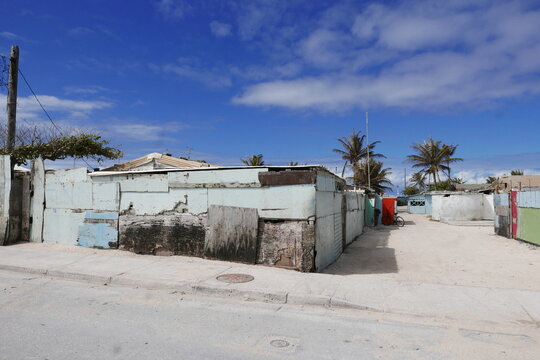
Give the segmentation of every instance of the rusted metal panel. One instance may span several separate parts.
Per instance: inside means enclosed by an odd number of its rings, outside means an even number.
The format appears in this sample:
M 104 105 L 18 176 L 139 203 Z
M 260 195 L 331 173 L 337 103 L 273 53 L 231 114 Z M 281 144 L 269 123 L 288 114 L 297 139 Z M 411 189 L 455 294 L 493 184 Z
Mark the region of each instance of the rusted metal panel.
M 506 205 L 499 205 L 495 207 L 495 214 L 498 216 L 509 216 L 509 207 Z
M 208 211 L 208 220 L 205 247 L 205 257 L 223 260 L 237 261 L 249 263 L 255 263 L 257 258 L 257 244 L 258 218 L 257 209 L 253 208 L 245 208 L 226 206 L 219 206 L 211 205 Z
M 94 248 L 118 248 L 118 212 L 102 212 L 86 211 L 84 217 L 84 223 L 79 227 L 78 234 L 78 245 L 83 247 Z
M 257 263 L 262 264 L 308 272 L 314 271 L 314 258 L 315 234 L 313 221 L 285 221 L 265 220 L 261 219 L 259 222 L 259 240 Z
M 169 172 L 168 179 L 170 188 L 235 188 L 260 187 L 259 174 L 267 170 L 263 168 L 256 168 L 254 169 L 227 169 L 200 171 Z
M 44 164 L 42 158 L 37 159 L 32 161 L 31 170 L 31 183 L 32 191 L 30 215 L 32 220 L 30 230 L 30 242 L 42 242 L 43 238 L 42 236 L 43 230 L 44 205 L 45 199 L 45 179 Z
M 204 252 L 205 236 L 205 227 L 206 217 L 187 214 L 173 214 L 169 215 L 153 215 L 149 216 L 145 215 L 141 216 L 137 215 L 120 215 L 119 220 L 119 248 L 140 254 L 167 255 L 181 255 L 202 257 Z
M 257 175 L 262 186 L 276 186 L 295 185 L 316 184 L 317 176 L 316 171 L 312 170 L 290 170 L 286 171 L 281 171 L 261 172 Z

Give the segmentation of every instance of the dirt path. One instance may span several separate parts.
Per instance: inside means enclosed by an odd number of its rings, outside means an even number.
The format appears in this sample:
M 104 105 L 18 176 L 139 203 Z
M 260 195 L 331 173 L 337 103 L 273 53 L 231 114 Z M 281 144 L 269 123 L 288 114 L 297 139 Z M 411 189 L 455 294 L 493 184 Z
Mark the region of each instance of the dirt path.
M 425 215 L 409 214 L 401 214 L 406 221 L 406 226 L 402 228 L 382 226 L 376 229 L 366 228 L 364 234 L 356 241 L 349 246 L 338 261 L 325 270 L 326 273 L 410 281 L 505 288 L 540 290 L 540 248 L 520 242 L 495 235 L 492 227 L 462 226 L 449 225 L 429 220 Z

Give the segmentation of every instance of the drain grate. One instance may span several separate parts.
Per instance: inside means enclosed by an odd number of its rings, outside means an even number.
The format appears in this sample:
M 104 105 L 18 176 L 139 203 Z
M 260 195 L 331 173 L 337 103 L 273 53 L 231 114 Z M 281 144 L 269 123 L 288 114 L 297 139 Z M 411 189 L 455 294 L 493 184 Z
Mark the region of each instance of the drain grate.
M 248 282 L 254 280 L 254 277 L 250 275 L 246 274 L 224 274 L 216 277 L 217 280 L 222 281 L 228 283 L 243 283 Z

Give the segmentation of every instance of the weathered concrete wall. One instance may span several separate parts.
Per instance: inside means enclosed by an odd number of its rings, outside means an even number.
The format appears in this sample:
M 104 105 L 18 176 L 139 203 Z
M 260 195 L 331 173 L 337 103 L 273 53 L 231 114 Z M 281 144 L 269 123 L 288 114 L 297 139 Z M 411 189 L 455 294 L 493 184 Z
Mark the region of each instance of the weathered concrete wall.
M 434 194 L 432 197 L 432 219 L 440 221 L 461 221 L 484 220 L 493 220 L 494 218 L 493 200 L 492 195 L 478 194 Z
M 257 259 L 258 209 L 226 206 L 211 205 L 208 210 L 207 229 L 205 241 L 204 252 L 205 257 L 216 259 L 255 263 Z
M 364 223 L 364 214 L 366 201 L 364 195 L 353 192 L 345 192 L 346 206 L 346 245 L 350 244 L 359 236 L 363 233 Z
M 204 253 L 205 235 L 206 215 L 195 215 L 184 213 L 178 214 L 150 215 L 121 215 L 119 218 L 119 248 L 141 254 L 166 255 L 181 255 L 203 257 Z
M 344 219 L 342 207 L 343 197 L 343 193 L 338 187 L 336 179 L 326 174 L 319 174 L 317 180 L 316 205 L 316 223 L 315 232 L 316 236 L 315 249 L 316 253 L 315 262 L 316 270 L 319 271 L 325 268 L 332 263 L 339 257 L 343 250 L 345 240 L 343 230 L 343 223 Z
M 305 272 L 310 272 L 315 270 L 315 255 L 314 251 L 315 247 L 315 226 L 314 221 L 299 221 L 267 220 L 260 220 L 259 225 L 259 249 L 257 257 L 257 263 L 262 264 L 298 270 Z
M 41 197 L 38 190 L 32 201 L 32 213 L 38 221 L 32 231 L 31 239 L 87 247 L 118 248 L 143 254 L 199 256 L 279 266 L 305 271 L 321 270 L 338 258 L 344 247 L 362 233 L 364 222 L 365 201 L 363 196 L 355 193 L 347 194 L 343 192 L 344 181 L 321 169 L 244 168 L 234 169 L 199 169 L 163 172 L 103 173 L 86 174 L 86 169 L 60 170 L 43 175 L 42 163 L 35 162 L 32 183 L 43 190 Z M 40 211 L 43 219 L 42 236 L 40 232 L 39 218 Z

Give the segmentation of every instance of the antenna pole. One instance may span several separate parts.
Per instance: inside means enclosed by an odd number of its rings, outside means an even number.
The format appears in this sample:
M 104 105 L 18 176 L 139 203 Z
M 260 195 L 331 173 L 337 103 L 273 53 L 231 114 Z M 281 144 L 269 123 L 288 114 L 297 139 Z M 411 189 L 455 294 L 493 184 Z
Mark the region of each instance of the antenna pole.
M 366 132 L 367 152 L 367 174 L 368 188 L 371 188 L 370 183 L 370 157 L 369 159 L 370 151 L 369 137 L 368 128 L 368 112 L 366 112 L 366 120 L 365 118 L 366 124 Z

